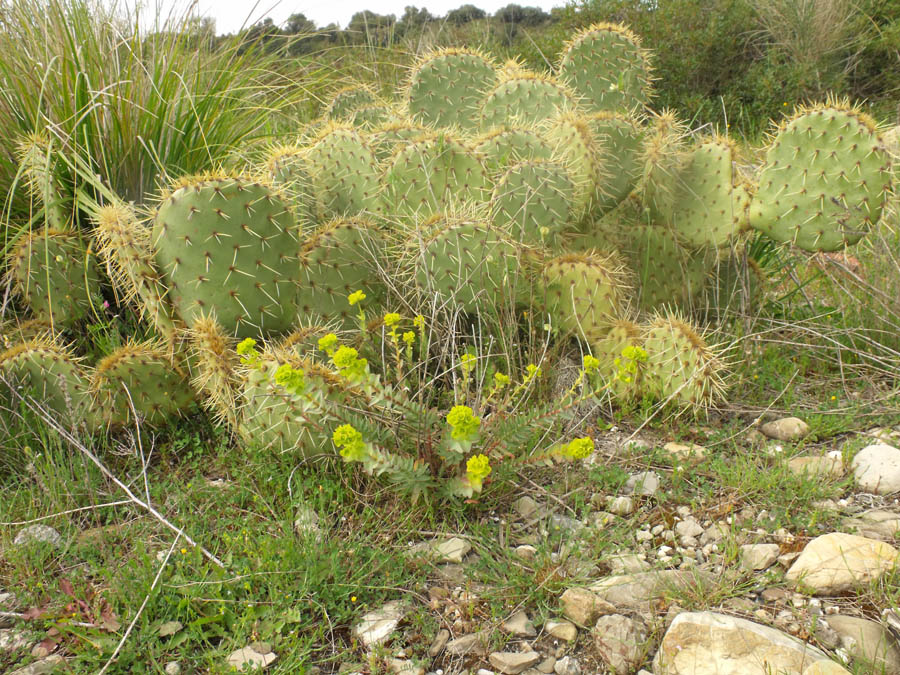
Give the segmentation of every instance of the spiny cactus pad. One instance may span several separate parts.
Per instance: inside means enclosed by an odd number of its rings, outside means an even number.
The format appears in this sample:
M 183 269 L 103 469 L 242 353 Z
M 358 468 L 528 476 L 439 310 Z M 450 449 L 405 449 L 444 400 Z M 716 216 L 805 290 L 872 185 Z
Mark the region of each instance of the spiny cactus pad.
M 880 217 L 890 186 L 890 158 L 880 142 L 875 125 L 866 115 L 847 105 L 833 102 L 829 105 L 817 105 L 802 109 L 780 126 L 768 150 L 764 167 L 759 177 L 759 188 L 751 203 L 749 214 L 750 225 L 780 242 L 790 242 L 807 251 L 835 251 L 860 240 Z
M 407 93 L 408 108 L 411 115 L 421 122 L 438 127 L 455 127 L 468 130 L 477 126 L 481 103 L 489 91 L 496 85 L 497 74 L 494 66 L 488 58 L 478 52 L 459 48 L 437 50 L 425 55 L 412 70 Z
M 191 372 L 191 383 L 194 389 L 201 394 L 201 402 L 206 409 L 210 410 L 217 420 L 226 423 L 232 430 L 237 428 L 238 371 L 239 359 L 236 350 L 236 340 L 228 336 L 212 315 L 199 317 L 188 334 L 190 355 L 188 362 Z
M 106 424 L 113 427 L 124 426 L 134 423 L 133 408 L 141 422 L 153 426 L 161 424 L 171 417 L 185 414 L 194 401 L 194 393 L 190 387 L 185 373 L 172 364 L 164 347 L 153 343 L 135 343 L 121 347 L 100 361 L 95 368 L 91 382 L 91 389 L 96 401 L 96 405 Z
M 520 127 L 502 127 L 490 131 L 475 142 L 474 148 L 481 156 L 485 166 L 491 176 L 502 174 L 510 165 L 523 161 L 536 160 L 550 160 L 553 155 L 553 150 L 549 143 L 536 131 Z
M 307 231 L 315 226 L 320 208 L 307 165 L 307 158 L 304 149 L 296 146 L 282 146 L 272 150 L 267 163 L 268 177 L 281 191 L 290 202 L 296 222 L 301 231 Z
M 623 351 L 630 347 L 641 347 L 643 343 L 643 331 L 639 325 L 627 319 L 618 319 L 613 322 L 605 335 L 591 343 L 592 353 L 600 362 L 599 371 L 613 396 L 622 399 L 630 399 L 639 394 L 644 365 L 636 360 L 630 365 Z
M 598 339 L 606 334 L 614 321 L 618 319 L 626 306 L 629 290 L 624 273 L 624 265 L 613 255 L 603 255 L 596 253 L 565 254 L 546 262 L 541 273 L 541 284 L 545 290 L 545 307 L 551 318 L 551 324 L 590 341 Z
M 399 149 L 389 162 L 385 176 L 388 202 L 402 215 L 414 216 L 423 221 L 432 215 L 444 211 L 449 204 L 484 203 L 489 199 L 490 187 L 487 173 L 478 156 L 457 140 L 445 134 L 440 134 L 434 137 L 423 139 L 409 144 Z
M 390 121 L 376 127 L 369 135 L 369 141 L 378 162 L 383 162 L 388 159 L 402 146 L 433 134 L 429 129 L 410 121 Z
M 352 117 L 357 109 L 377 103 L 377 95 L 368 87 L 361 84 L 353 84 L 344 87 L 335 92 L 326 111 L 327 118 L 334 120 L 346 120 Z
M 293 218 L 284 201 L 272 188 L 243 178 L 224 177 L 183 181 L 181 186 L 166 197 L 157 209 L 152 236 L 157 262 L 164 275 L 170 299 L 180 316 L 190 328 L 196 319 L 212 310 L 227 333 L 239 337 L 266 335 L 287 331 L 294 319 L 294 301 L 298 271 L 296 259 L 298 246 Z
M 307 152 L 308 169 L 312 179 L 312 184 L 321 204 L 322 212 L 319 222 L 325 222 L 333 218 L 378 212 L 380 205 L 380 194 L 379 171 L 374 152 L 362 134 L 351 126 L 334 124 L 327 126 Z
M 602 23 L 590 26 L 575 36 L 565 47 L 559 66 L 559 78 L 570 85 L 581 98 L 585 106 L 595 111 L 608 110 L 630 111 L 641 108 L 648 103 L 651 92 L 651 70 L 649 53 L 641 47 L 639 39 L 626 26 Z
M 628 196 L 635 186 L 641 174 L 641 161 L 644 131 L 635 119 L 628 114 L 616 112 L 599 112 L 586 117 L 598 145 L 603 149 L 601 155 L 607 163 L 613 165 L 597 177 L 601 182 L 595 188 L 596 209 L 603 213 L 613 208 Z
M 710 347 L 696 329 L 677 315 L 669 314 L 656 317 L 649 325 L 644 336 L 643 347 L 648 354 L 644 379 L 644 390 L 661 401 L 669 401 L 676 406 L 696 410 L 706 407 L 714 403 L 721 397 L 724 387 L 723 378 L 724 362 L 715 349 Z
M 574 113 L 565 113 L 547 121 L 544 132 L 554 148 L 555 154 L 566 161 L 576 187 L 575 202 L 579 219 L 587 216 L 598 203 L 598 198 L 606 199 L 607 195 L 599 195 L 597 189 L 605 184 L 610 173 L 603 147 L 588 118 Z
M 499 82 L 483 101 L 481 109 L 481 128 L 486 130 L 506 124 L 536 124 L 560 112 L 575 109 L 575 102 L 570 90 L 552 78 L 525 71 L 521 71 Z
M 100 281 L 93 257 L 76 232 L 43 229 L 25 235 L 12 250 L 8 263 L 10 276 L 15 292 L 20 295 L 35 317 L 63 326 L 71 327 L 90 313 L 92 302 L 100 302 Z
M 555 243 L 559 234 L 574 222 L 574 186 L 565 166 L 559 163 L 544 161 L 526 161 L 511 166 L 496 184 L 491 202 L 492 222 L 499 227 L 506 228 L 517 241 L 528 244 Z

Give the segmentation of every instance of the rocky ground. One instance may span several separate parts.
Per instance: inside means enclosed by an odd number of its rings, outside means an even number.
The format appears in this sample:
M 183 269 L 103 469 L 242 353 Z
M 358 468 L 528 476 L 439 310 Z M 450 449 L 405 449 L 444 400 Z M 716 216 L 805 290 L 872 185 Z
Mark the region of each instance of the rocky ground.
M 523 567 L 534 566 L 547 538 L 556 534 L 560 543 L 550 554 L 547 580 L 566 580 L 553 617 L 523 604 L 504 616 L 491 616 L 479 598 L 489 590 L 473 580 L 467 569 L 479 555 L 465 532 L 410 544 L 408 556 L 433 562 L 435 572 L 427 585 L 361 615 L 351 632 L 357 648 L 338 667 L 342 673 L 392 672 L 413 675 L 558 674 L 600 673 L 674 675 L 735 675 L 873 673 L 900 675 L 900 611 L 889 605 L 897 575 L 898 550 L 892 545 L 900 534 L 900 427 L 873 429 L 866 434 L 867 445 L 845 467 L 842 452 L 831 450 L 793 456 L 786 462 L 790 471 L 824 479 L 851 474 L 855 488 L 842 498 L 820 505 L 838 517 L 839 528 L 813 537 L 802 531 L 765 527 L 771 516 L 765 508 L 741 504 L 740 494 L 717 513 L 685 503 L 660 510 L 658 503 L 668 475 L 651 469 L 631 473 L 616 494 L 601 492 L 590 495 L 591 516 L 579 519 L 551 492 L 522 494 L 507 512 L 494 515 L 512 535 L 501 543 Z M 41 637 L 21 628 L 13 595 L 0 592 L 0 651 L 22 653 L 29 664 L 10 672 L 14 675 L 65 672 L 64 657 L 49 653 Z M 751 431 L 751 439 L 775 458 L 808 431 L 804 422 L 790 417 Z M 279 672 L 277 645 L 254 642 L 228 656 L 221 671 L 254 667 Z M 666 443 L 665 450 L 687 468 L 703 459 L 708 450 L 696 444 Z M 47 525 L 35 524 L 18 532 L 17 546 L 36 539 L 55 545 L 60 535 Z M 628 531 L 614 553 L 598 561 L 592 555 L 591 539 Z M 605 452 L 639 454 L 651 446 L 643 440 L 625 442 L 611 433 Z M 294 527 L 308 535 L 320 536 L 319 516 L 313 511 L 299 516 Z M 183 628 L 174 621 L 159 629 L 172 635 Z M 609 460 L 602 447 L 586 464 Z M 420 617 L 427 616 L 436 630 L 422 632 Z M 168 675 L 182 672 L 175 660 L 164 668 Z

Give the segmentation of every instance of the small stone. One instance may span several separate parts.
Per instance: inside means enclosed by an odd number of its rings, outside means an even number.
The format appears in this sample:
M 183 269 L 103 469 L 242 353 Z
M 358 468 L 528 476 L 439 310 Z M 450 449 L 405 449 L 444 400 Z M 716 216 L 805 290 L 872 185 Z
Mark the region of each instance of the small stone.
M 32 648 L 31 652 L 31 656 L 37 659 L 43 659 L 47 657 L 51 653 L 51 649 L 42 643 L 38 643 Z
M 891 511 L 879 510 L 872 510 L 844 520 L 844 526 L 849 529 L 855 529 L 858 535 L 882 541 L 891 541 L 900 531 L 900 514 Z
M 549 521 L 549 525 L 552 530 L 556 532 L 562 531 L 576 533 L 584 528 L 584 524 L 580 521 L 565 515 L 551 513 Z
M 180 675 L 181 671 L 181 667 L 178 661 L 171 661 L 166 664 L 164 669 L 165 675 Z
M 532 673 L 536 671 L 545 675 L 549 675 L 554 672 L 554 669 L 557 659 L 551 655 L 542 660 L 535 668 L 524 672 L 527 673 Z
M 615 575 L 600 580 L 592 584 L 589 589 L 602 600 L 617 609 L 603 613 L 612 614 L 619 610 L 650 611 L 654 599 L 662 596 L 673 589 L 682 589 L 692 586 L 700 581 L 711 582 L 710 575 L 699 568 L 695 570 L 663 570 L 624 575 Z
M 433 548 L 438 558 L 438 562 L 445 563 L 461 563 L 463 559 L 471 550 L 471 544 L 465 539 L 454 537 L 440 543 Z
M 700 537 L 704 532 L 704 528 L 693 518 L 689 518 L 675 524 L 674 530 L 676 535 L 680 537 Z
M 64 664 L 64 659 L 58 655 L 51 655 L 51 656 L 18 669 L 7 673 L 7 675 L 47 675 L 59 671 L 59 667 Z
M 900 650 L 894 638 L 878 623 L 865 619 L 841 615 L 834 615 L 827 619 L 828 624 L 840 636 L 842 645 L 855 660 L 861 660 L 867 665 L 874 666 L 876 672 L 886 675 L 900 675 Z
M 705 545 L 719 542 L 729 534 L 730 534 L 730 529 L 727 523 L 723 523 L 716 523 L 705 529 L 699 540 L 701 545 Z
M 809 425 L 800 419 L 795 417 L 788 417 L 764 424 L 760 427 L 760 431 L 766 436 L 784 442 L 797 440 L 805 436 L 809 433 Z
M 245 648 L 234 651 L 227 658 L 227 665 L 239 671 L 257 669 L 265 669 L 277 659 L 277 655 L 272 652 L 263 655 L 248 647 Z
M 742 566 L 748 570 L 756 571 L 765 570 L 776 562 L 780 553 L 780 547 L 776 544 L 749 544 L 740 546 L 740 558 Z
M 482 654 L 486 652 L 486 647 L 489 643 L 491 637 L 484 631 L 465 635 L 458 638 L 451 640 L 446 644 L 445 651 L 452 656 L 463 656 L 471 654 Z
M 450 632 L 445 629 L 441 629 L 437 634 L 428 650 L 429 656 L 433 658 L 435 657 L 443 651 L 450 639 Z
M 540 509 L 540 505 L 535 500 L 529 496 L 522 496 L 514 503 L 514 508 L 517 514 L 523 519 L 528 519 L 537 514 Z
M 652 496 L 658 491 L 660 484 L 660 479 L 657 473 L 650 471 L 631 474 L 623 489 L 626 494 L 632 494 L 640 496 Z
M 784 601 L 790 596 L 789 592 L 781 588 L 772 587 L 763 590 L 760 596 L 763 601 L 769 603 L 775 603 L 780 601 Z
M 501 626 L 502 630 L 512 635 L 523 637 L 533 637 L 537 635 L 537 631 L 525 611 L 520 610 L 507 619 Z
M 0 629 L 0 652 L 13 652 L 27 647 L 32 640 L 31 634 L 26 632 L 12 629 Z
M 406 613 L 406 607 L 402 601 L 392 601 L 375 610 L 364 615 L 356 626 L 352 630 L 352 634 L 360 640 L 364 646 L 368 648 L 386 641 L 393 632 Z
M 425 675 L 425 669 L 409 660 L 398 658 L 393 658 L 388 660 L 388 669 L 397 675 Z
M 840 637 L 838 633 L 831 627 L 827 619 L 816 620 L 812 631 L 819 643 L 823 646 L 829 649 L 834 650 L 841 646 Z
M 492 666 L 505 675 L 517 675 L 541 661 L 541 655 L 536 651 L 522 653 L 510 652 L 494 652 L 490 654 L 489 659 Z
M 611 513 L 603 511 L 598 511 L 592 515 L 593 523 L 593 527 L 599 530 L 603 530 L 616 520 L 617 516 Z
M 544 630 L 553 637 L 569 642 L 573 641 L 577 638 L 578 630 L 574 623 L 562 620 L 563 621 L 548 620 L 544 625 Z
M 588 589 L 575 587 L 567 589 L 561 597 L 562 614 L 577 625 L 588 626 L 594 623 L 601 615 L 615 613 L 615 606 L 599 598 Z
M 610 556 L 607 561 L 613 574 L 631 574 L 646 571 L 651 565 L 634 553 L 622 553 Z
M 850 590 L 856 586 L 874 581 L 893 568 L 897 561 L 898 551 L 884 542 L 841 533 L 832 533 L 817 537 L 808 543 L 786 574 L 786 579 L 812 589 L 815 595 L 833 595 Z
M 564 656 L 555 663 L 553 671 L 557 675 L 581 675 L 582 670 L 578 661 L 573 656 Z
M 889 494 L 900 491 L 900 449 L 883 443 L 868 446 L 859 452 L 853 459 L 852 466 L 857 483 L 861 489 L 876 494 Z
M 811 477 L 834 478 L 840 478 L 844 472 L 843 461 L 838 457 L 802 456 L 798 456 L 789 460 L 787 465 L 789 470 L 795 474 L 800 475 L 806 475 Z
M 647 634 L 643 624 L 629 617 L 622 615 L 614 614 L 599 618 L 592 631 L 592 635 L 595 648 L 600 657 L 610 668 L 614 673 L 623 673 L 632 672 L 644 659 L 644 651 L 647 640 Z
M 663 449 L 670 453 L 674 457 L 682 461 L 701 460 L 706 456 L 707 450 L 705 447 L 695 444 L 685 444 L 670 442 L 664 445 Z
M 532 560 L 536 557 L 537 550 L 535 546 L 525 544 L 523 545 L 517 546 L 514 550 L 517 556 L 525 560 Z
M 24 528 L 17 535 L 14 540 L 14 545 L 19 546 L 34 543 L 46 543 L 55 547 L 60 545 L 62 538 L 60 534 L 53 528 L 42 524 L 35 524 Z
M 476 675 L 495 675 L 494 671 L 488 670 L 489 669 L 480 668 L 476 673 Z
M 612 513 L 619 516 L 627 516 L 634 512 L 635 508 L 634 500 L 630 497 L 621 496 L 623 497 L 609 497 L 607 504 L 608 510 Z

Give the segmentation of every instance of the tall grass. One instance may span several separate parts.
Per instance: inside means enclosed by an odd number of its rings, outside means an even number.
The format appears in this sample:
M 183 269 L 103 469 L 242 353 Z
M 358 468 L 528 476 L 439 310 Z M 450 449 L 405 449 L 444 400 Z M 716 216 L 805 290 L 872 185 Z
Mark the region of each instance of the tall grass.
M 168 175 L 204 171 L 221 162 L 233 149 L 270 135 L 306 92 L 279 70 L 279 58 L 234 39 L 216 41 L 191 14 L 164 17 L 130 9 L 116 0 L 109 6 L 90 0 L 9 0 L 0 7 L 0 172 L 0 189 L 6 195 L 17 183 L 16 141 L 37 130 L 51 138 L 55 150 L 87 159 L 100 179 L 128 200 L 143 202 Z M 8 198 L 7 210 L 16 216 L 28 212 L 25 191 L 17 189 Z M 63 184 L 73 185 L 74 176 L 62 175 Z

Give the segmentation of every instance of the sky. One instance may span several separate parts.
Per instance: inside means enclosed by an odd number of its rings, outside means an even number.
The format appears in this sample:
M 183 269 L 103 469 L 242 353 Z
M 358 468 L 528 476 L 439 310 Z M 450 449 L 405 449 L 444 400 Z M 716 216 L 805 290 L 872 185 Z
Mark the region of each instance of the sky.
M 270 16 L 276 24 L 282 24 L 291 14 L 301 13 L 321 27 L 335 22 L 345 27 L 354 13 L 367 9 L 382 14 L 395 14 L 399 19 L 407 5 L 426 8 L 436 17 L 465 4 L 474 4 L 489 13 L 514 2 L 523 6 L 536 6 L 548 11 L 553 7 L 566 5 L 565 0 L 259 0 L 160 0 L 163 15 L 174 10 L 179 16 L 188 6 L 196 5 L 200 15 L 215 17 L 217 34 L 234 33 L 244 25 L 249 25 Z M 144 4 L 153 6 L 153 1 Z

